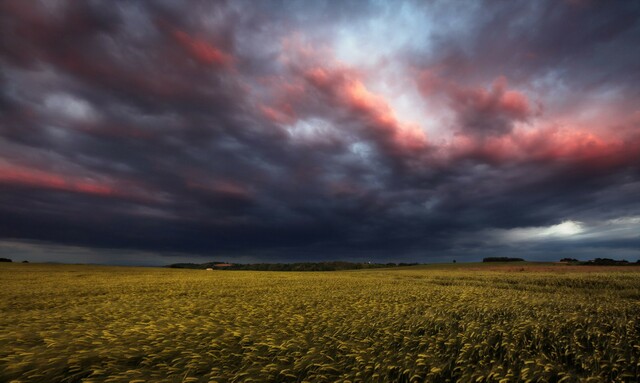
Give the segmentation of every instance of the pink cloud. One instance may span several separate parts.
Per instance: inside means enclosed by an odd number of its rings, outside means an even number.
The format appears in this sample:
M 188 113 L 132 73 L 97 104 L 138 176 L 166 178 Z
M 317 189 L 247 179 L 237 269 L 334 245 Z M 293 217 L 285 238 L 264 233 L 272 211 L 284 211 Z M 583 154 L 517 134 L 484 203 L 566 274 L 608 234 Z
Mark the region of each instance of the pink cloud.
M 233 57 L 215 46 L 211 43 L 202 39 L 199 39 L 192 36 L 183 31 L 173 28 L 171 34 L 175 40 L 192 58 L 201 63 L 206 65 L 225 66 L 230 65 L 233 61 Z
M 245 186 L 231 180 L 223 179 L 212 179 L 203 174 L 196 175 L 196 172 L 192 172 L 193 174 L 189 177 L 185 179 L 185 184 L 188 189 L 194 190 L 205 191 L 203 192 L 236 199 L 248 199 L 252 196 L 250 190 Z
M 575 111 L 569 111 L 558 120 L 558 116 L 542 116 L 542 105 L 533 102 L 522 92 L 510 88 L 505 77 L 499 77 L 488 87 L 481 87 L 461 85 L 441 77 L 431 70 L 425 70 L 418 73 L 417 82 L 423 98 L 453 112 L 453 129 L 455 133 L 451 141 L 438 147 L 439 158 L 446 163 L 462 159 L 473 159 L 495 164 L 537 161 L 578 164 L 597 167 L 608 167 L 625 166 L 640 157 L 639 139 L 633 132 L 637 131 L 637 119 L 622 115 L 614 108 L 598 105 L 590 105 L 598 111 L 597 118 L 586 119 Z
M 303 74 L 304 79 L 315 89 L 319 91 L 337 107 L 342 108 L 350 113 L 351 117 L 362 122 L 366 128 L 363 134 L 370 137 L 385 150 L 396 154 L 423 149 L 427 148 L 428 142 L 425 132 L 415 123 L 400 121 L 389 103 L 384 97 L 369 90 L 358 73 L 352 69 L 343 67 L 316 66 L 305 70 Z
M 420 73 L 418 80 L 420 90 L 425 98 L 444 98 L 448 107 L 454 112 L 458 130 L 479 136 L 497 136 L 510 133 L 516 123 L 529 121 L 537 112 L 525 94 L 516 90 L 508 89 L 508 83 L 506 78 L 500 77 L 494 80 L 489 88 L 481 87 L 463 86 L 456 83 L 442 79 L 436 76 L 429 70 Z
M 121 193 L 111 185 L 102 182 L 85 180 L 74 177 L 51 173 L 19 166 L 7 165 L 0 165 L 0 183 L 14 185 L 25 186 L 35 188 L 49 189 L 110 197 L 117 196 Z
M 258 99 L 257 105 L 262 115 L 270 121 L 281 125 L 292 126 L 301 120 L 318 119 L 327 121 L 337 129 L 336 135 L 355 137 L 371 142 L 387 155 L 396 159 L 406 157 L 409 153 L 427 148 L 428 144 L 427 136 L 418 123 L 401 120 L 385 97 L 372 91 L 365 82 L 366 74 L 335 59 L 333 52 L 326 47 L 307 44 L 297 35 L 284 40 L 279 60 L 284 71 L 278 75 L 263 76 L 259 83 L 265 88 L 255 94 Z
M 260 110 L 264 117 L 265 117 L 272 122 L 280 124 L 292 124 L 297 120 L 295 111 L 294 111 L 292 106 L 288 103 L 281 103 L 281 104 L 270 106 L 264 105 L 260 105 Z
M 481 140 L 472 135 L 458 135 L 446 149 L 447 156 L 450 161 L 465 158 L 474 158 L 487 162 L 497 164 L 539 161 L 556 163 L 579 164 L 596 168 L 614 168 L 632 163 L 640 159 L 640 139 L 636 138 L 626 141 L 614 138 L 607 139 L 579 128 L 549 126 L 536 129 L 516 129 L 510 134 L 497 137 L 491 137 Z
M 130 181 L 116 181 L 104 179 L 83 177 L 44 171 L 22 166 L 6 163 L 0 163 L 0 184 L 11 185 L 37 189 L 55 190 L 73 193 L 92 195 L 107 198 L 116 198 L 132 200 L 140 202 L 152 202 L 157 200 L 152 194 L 145 191 L 138 185 Z
M 352 132 L 374 142 L 389 158 L 401 158 L 421 167 L 433 156 L 423 153 L 429 146 L 446 162 L 464 158 L 471 158 L 497 164 L 511 162 L 544 161 L 565 161 L 585 164 L 591 161 L 603 161 L 613 166 L 629 158 L 630 146 L 614 138 L 606 138 L 581 125 L 565 124 L 560 129 L 559 124 L 542 119 L 542 106 L 522 91 L 511 87 L 505 77 L 498 77 L 487 86 L 462 85 L 439 77 L 430 71 L 419 72 L 418 86 L 425 99 L 443 102 L 443 107 L 453 112 L 455 134 L 451 141 L 438 146 L 429 143 L 425 133 L 418 124 L 400 120 L 388 100 L 368 88 L 365 82 L 366 74 L 335 60 L 326 50 L 322 50 L 322 58 L 308 46 L 299 43 L 286 45 L 286 62 L 290 74 L 265 80 L 272 102 L 261 105 L 261 111 L 266 118 L 279 124 L 290 125 L 306 115 L 328 113 L 340 122 L 352 121 L 362 129 Z

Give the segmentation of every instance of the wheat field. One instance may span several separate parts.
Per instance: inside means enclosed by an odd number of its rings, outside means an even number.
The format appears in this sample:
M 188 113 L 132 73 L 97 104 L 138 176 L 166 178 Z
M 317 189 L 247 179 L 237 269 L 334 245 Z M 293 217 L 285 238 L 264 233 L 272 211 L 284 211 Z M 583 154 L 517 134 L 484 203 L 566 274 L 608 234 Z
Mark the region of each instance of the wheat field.
M 600 269 L 526 265 L 518 266 L 449 265 L 333 272 L 280 272 L 216 271 L 70 265 L 4 264 L 0 266 L 0 381 L 7 382 L 456 382 L 638 382 L 640 374 L 640 271 L 637 267 Z

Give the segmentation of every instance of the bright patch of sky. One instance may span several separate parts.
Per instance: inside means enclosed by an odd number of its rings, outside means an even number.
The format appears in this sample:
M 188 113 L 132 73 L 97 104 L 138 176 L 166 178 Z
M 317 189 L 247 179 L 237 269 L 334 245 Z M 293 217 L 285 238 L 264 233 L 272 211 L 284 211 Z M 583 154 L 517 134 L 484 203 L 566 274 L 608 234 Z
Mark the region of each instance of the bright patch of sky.
M 510 243 L 515 242 L 531 242 L 561 240 L 575 240 L 580 239 L 581 241 L 596 240 L 612 240 L 621 239 L 640 238 L 640 216 L 631 216 L 627 217 L 621 217 L 604 221 L 586 223 L 572 220 L 567 220 L 555 225 L 543 227 L 537 227 L 506 229 L 496 229 L 492 230 L 493 237 L 502 242 Z
M 362 69 L 366 75 L 364 81 L 368 90 L 383 97 L 393 110 L 397 118 L 404 122 L 417 123 L 429 136 L 436 134 L 441 123 L 428 114 L 428 109 L 417 88 L 412 68 L 407 67 L 404 57 L 411 53 L 427 54 L 432 48 L 432 33 L 437 24 L 432 15 L 424 8 L 417 9 L 412 3 L 399 4 L 385 3 L 380 4 L 381 11 L 372 19 L 342 26 L 339 30 L 333 44 L 337 59 L 349 66 Z
M 316 118 L 311 118 L 309 119 L 298 120 L 292 125 L 286 127 L 286 129 L 292 139 L 297 142 L 304 143 L 320 142 L 323 141 L 330 140 L 334 129 L 332 124 L 324 120 Z
M 505 230 L 496 230 L 496 233 L 499 238 L 506 242 L 535 241 L 553 239 L 568 239 L 582 233 L 584 230 L 583 223 L 571 220 L 567 220 L 559 224 L 543 227 L 518 228 Z
M 74 120 L 92 120 L 96 118 L 96 112 L 89 102 L 67 94 L 59 93 L 47 95 L 44 106 L 52 112 Z

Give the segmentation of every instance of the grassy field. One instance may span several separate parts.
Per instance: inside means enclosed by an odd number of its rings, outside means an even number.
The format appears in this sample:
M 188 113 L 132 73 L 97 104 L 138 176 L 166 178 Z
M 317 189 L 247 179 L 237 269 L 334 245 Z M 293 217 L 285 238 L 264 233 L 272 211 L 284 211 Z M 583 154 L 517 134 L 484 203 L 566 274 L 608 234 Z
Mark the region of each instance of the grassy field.
M 332 272 L 280 272 L 214 271 L 61 265 L 0 264 L 0 382 L 35 382 L 347 382 L 521 382 L 638 382 L 640 374 L 640 269 L 636 267 L 605 268 L 526 264 L 510 265 L 448 265 L 399 269 Z

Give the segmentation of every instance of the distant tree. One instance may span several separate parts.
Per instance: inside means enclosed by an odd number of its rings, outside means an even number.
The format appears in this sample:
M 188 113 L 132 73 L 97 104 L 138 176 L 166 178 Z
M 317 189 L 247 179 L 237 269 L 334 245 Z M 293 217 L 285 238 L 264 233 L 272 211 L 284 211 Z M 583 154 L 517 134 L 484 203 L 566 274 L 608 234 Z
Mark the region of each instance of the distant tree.
M 456 262 L 455 258 L 453 261 L 454 265 Z
M 563 258 L 559 261 L 561 262 L 565 262 L 569 263 L 576 262 L 580 262 L 576 259 L 572 258 Z
M 0 258 L 0 262 L 13 262 L 11 259 L 7 258 Z
M 22 263 L 29 263 L 29 261 L 27 260 L 23 260 Z

